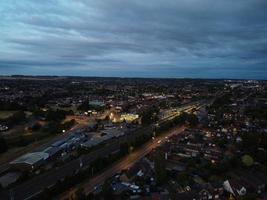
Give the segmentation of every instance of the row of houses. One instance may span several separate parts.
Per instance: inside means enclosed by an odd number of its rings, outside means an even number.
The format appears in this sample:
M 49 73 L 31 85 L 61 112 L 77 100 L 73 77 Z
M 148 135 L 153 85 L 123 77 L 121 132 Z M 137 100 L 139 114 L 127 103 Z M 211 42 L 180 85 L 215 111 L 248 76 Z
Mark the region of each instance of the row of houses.
M 226 191 L 230 193 L 234 196 L 237 197 L 244 196 L 248 193 L 250 192 L 254 192 L 258 194 L 261 194 L 265 192 L 267 180 L 267 176 L 265 174 L 258 172 L 253 171 L 255 172 L 252 173 L 254 174 L 245 172 L 246 173 L 241 172 L 239 175 L 238 173 L 238 177 L 232 177 L 224 181 L 223 186 Z

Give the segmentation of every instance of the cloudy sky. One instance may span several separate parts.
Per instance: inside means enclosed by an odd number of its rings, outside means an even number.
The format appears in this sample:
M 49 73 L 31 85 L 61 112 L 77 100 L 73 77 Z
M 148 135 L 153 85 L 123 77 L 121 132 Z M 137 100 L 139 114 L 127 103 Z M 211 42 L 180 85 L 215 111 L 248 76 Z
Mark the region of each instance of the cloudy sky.
M 267 79 L 267 0 L 7 0 L 2 0 L 0 4 L 0 75 L 21 74 L 30 75 L 70 75 L 93 76 L 150 77 L 231 78 Z

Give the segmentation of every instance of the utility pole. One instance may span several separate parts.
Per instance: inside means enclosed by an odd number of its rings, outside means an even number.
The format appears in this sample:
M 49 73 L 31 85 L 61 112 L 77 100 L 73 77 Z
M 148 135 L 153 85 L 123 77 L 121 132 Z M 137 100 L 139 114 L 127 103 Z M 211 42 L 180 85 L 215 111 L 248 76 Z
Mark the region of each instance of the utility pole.
M 10 189 L 9 192 L 10 200 L 14 200 L 14 194 L 13 189 Z
M 82 158 L 79 159 L 80 163 L 80 168 L 84 167 L 83 166 Z

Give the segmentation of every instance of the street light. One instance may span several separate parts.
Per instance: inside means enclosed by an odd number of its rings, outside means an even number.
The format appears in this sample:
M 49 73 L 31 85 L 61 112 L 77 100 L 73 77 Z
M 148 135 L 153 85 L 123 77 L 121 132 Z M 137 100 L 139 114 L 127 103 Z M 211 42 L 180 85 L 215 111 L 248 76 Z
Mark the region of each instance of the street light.
M 133 151 L 134 147 L 132 146 L 129 147 L 129 152 L 131 153 Z

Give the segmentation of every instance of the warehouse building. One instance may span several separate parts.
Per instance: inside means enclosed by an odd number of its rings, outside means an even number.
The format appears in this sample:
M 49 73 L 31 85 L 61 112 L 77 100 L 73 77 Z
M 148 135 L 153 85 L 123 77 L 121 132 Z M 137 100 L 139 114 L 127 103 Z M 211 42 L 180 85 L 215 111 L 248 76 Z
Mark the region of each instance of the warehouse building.
M 15 161 L 10 162 L 11 168 L 13 168 L 18 169 L 23 171 L 26 170 L 33 170 L 37 168 L 46 162 L 46 161 L 49 157 L 49 154 L 45 152 L 34 152 L 32 153 L 28 153 L 14 160 Z

